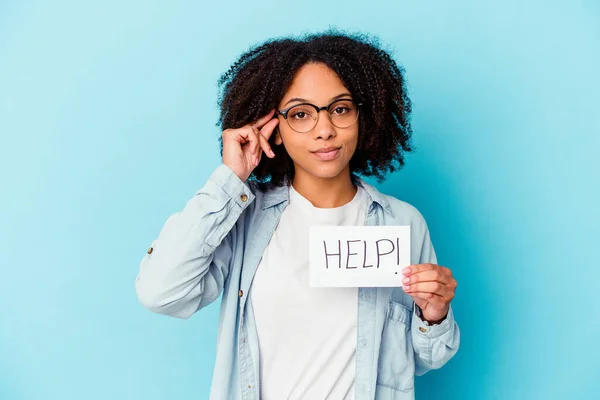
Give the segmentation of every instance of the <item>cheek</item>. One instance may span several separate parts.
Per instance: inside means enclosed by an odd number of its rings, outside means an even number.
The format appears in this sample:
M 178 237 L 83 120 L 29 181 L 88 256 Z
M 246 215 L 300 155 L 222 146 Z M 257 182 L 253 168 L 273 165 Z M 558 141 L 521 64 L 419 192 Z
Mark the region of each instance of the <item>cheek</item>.
M 299 154 L 306 150 L 306 146 L 305 139 L 298 135 L 290 134 L 286 132 L 281 133 L 281 137 L 283 141 L 283 145 L 290 157 L 295 158 Z
M 353 132 L 353 134 L 349 136 L 347 141 L 346 142 L 346 146 L 348 149 L 350 154 L 347 156 L 351 157 L 354 153 L 356 150 L 358 143 L 358 132 Z

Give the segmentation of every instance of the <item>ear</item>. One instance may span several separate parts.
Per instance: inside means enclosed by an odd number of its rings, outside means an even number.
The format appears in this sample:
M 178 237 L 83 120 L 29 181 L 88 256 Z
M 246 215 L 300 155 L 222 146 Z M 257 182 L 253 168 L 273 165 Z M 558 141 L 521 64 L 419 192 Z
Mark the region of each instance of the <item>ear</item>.
M 281 135 L 279 131 L 279 127 L 276 127 L 275 130 L 274 135 L 275 133 L 275 137 L 274 141 L 276 145 L 281 145 L 283 142 Z

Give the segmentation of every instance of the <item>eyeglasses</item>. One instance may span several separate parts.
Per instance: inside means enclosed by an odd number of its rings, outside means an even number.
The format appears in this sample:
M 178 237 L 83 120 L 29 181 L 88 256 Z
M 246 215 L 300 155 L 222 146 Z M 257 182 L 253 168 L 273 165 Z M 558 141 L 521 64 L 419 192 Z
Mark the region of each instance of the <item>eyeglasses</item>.
M 290 128 L 299 133 L 305 133 L 311 131 L 317 124 L 319 119 L 320 111 L 325 110 L 332 124 L 339 128 L 348 128 L 357 121 L 359 113 L 359 109 L 362 103 L 358 103 L 351 99 L 341 99 L 335 101 L 324 107 L 319 107 L 310 103 L 301 103 L 282 110 L 276 110 L 275 115 L 279 115 L 283 116 Z

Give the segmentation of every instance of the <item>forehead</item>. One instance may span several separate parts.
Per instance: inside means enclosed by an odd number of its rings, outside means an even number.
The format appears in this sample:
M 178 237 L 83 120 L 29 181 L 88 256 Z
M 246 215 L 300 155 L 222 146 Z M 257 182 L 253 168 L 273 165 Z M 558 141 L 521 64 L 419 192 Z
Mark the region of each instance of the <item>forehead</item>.
M 293 98 L 301 98 L 317 104 L 326 103 L 330 101 L 330 99 L 343 93 L 349 92 L 335 72 L 323 63 L 311 63 L 305 65 L 298 70 L 289 88 L 284 95 L 281 102 L 283 104 Z

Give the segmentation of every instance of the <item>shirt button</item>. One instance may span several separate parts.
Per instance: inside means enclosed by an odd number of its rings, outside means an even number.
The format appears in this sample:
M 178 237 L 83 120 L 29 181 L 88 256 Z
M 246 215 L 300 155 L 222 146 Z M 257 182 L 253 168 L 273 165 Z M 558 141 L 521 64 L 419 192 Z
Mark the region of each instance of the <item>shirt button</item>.
M 238 293 L 239 297 L 242 297 L 243 295 L 243 291 L 241 290 L 240 289 Z
M 153 250 L 153 247 L 149 247 L 148 251 L 147 249 L 147 254 L 152 254 Z
M 248 388 L 252 388 L 252 386 L 250 385 L 248 385 Z
M 246 202 L 248 200 L 248 196 L 246 194 L 242 194 L 240 197 L 240 198 L 242 202 Z
M 427 329 L 423 327 L 419 327 L 419 330 L 422 332 L 426 332 L 427 330 Z

